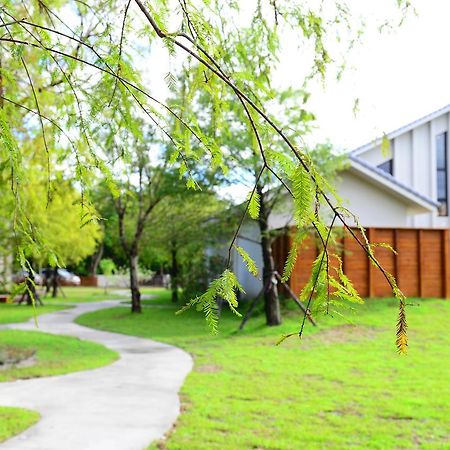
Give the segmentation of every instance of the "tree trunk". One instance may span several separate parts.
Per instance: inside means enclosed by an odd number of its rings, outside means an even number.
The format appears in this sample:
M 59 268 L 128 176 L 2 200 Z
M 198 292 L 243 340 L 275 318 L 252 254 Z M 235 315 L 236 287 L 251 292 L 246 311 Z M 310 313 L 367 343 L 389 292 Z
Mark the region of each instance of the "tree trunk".
M 93 255 L 90 270 L 91 276 L 96 276 L 97 274 L 99 264 L 103 255 L 104 249 L 104 243 L 102 242 L 98 248 L 95 254 Z
M 280 306 L 276 281 L 274 274 L 275 268 L 271 245 L 271 239 L 268 234 L 269 230 L 268 223 L 268 212 L 265 203 L 265 194 L 262 190 L 262 186 L 257 185 L 257 191 L 260 197 L 260 212 L 258 221 L 261 234 L 261 244 L 263 260 L 263 285 L 267 287 L 264 292 L 264 300 L 266 323 L 269 326 L 281 325 L 281 319 Z
M 44 277 L 45 291 L 45 295 L 47 295 L 50 293 L 51 289 L 51 283 L 53 270 L 49 268 L 47 268 L 43 271 Z
M 139 290 L 138 279 L 138 255 L 133 253 L 132 253 L 129 258 L 130 279 L 131 301 L 131 312 L 136 313 L 142 313 L 141 304 L 141 295 Z
M 54 268 L 52 272 L 51 284 L 52 288 L 52 297 L 55 298 L 57 297 L 58 289 L 58 269 L 56 268 Z
M 177 250 L 176 245 L 172 245 L 171 254 L 171 282 L 172 298 L 172 302 L 177 302 L 178 300 L 178 279 L 179 271 L 177 257 Z

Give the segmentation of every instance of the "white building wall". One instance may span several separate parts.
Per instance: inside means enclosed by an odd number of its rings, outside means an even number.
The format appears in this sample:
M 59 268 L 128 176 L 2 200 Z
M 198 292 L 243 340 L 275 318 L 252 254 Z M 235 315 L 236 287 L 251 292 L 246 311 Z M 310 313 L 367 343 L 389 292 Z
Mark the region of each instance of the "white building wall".
M 245 291 L 245 298 L 253 298 L 262 290 L 262 270 L 263 264 L 262 255 L 262 251 L 260 243 L 260 232 L 257 223 L 253 221 L 249 221 L 244 224 L 236 240 L 236 245 L 243 248 L 254 260 L 258 268 L 258 277 L 254 277 L 248 270 L 241 257 L 235 249 L 233 249 L 232 260 L 233 271 Z
M 366 178 L 361 178 L 347 170 L 343 173 L 337 190 L 339 195 L 343 198 L 344 202 L 352 212 L 357 215 L 363 226 L 384 227 L 405 227 L 410 226 L 408 219 L 411 212 L 406 204 L 399 198 L 391 195 L 386 191 L 368 182 Z
M 450 114 L 447 113 L 403 133 L 392 139 L 390 143 L 394 161 L 393 166 L 393 174 L 399 181 L 431 199 L 437 199 L 436 160 L 436 136 L 441 133 L 446 132 L 449 140 L 450 130 Z M 438 217 L 437 212 L 410 216 L 407 221 L 412 227 L 450 228 L 450 217 Z M 375 166 L 387 159 L 381 152 L 380 146 L 376 146 L 357 156 Z M 450 200 L 450 142 L 447 142 L 449 171 L 448 187 Z
M 407 133 L 403 134 L 393 140 L 394 141 L 393 145 L 395 149 L 394 161 L 393 165 L 394 167 L 394 171 L 393 175 L 401 182 L 409 186 L 412 186 L 411 160 L 412 154 L 412 132 Z
M 409 162 L 411 173 L 411 186 L 419 192 L 430 197 L 432 197 L 430 177 L 423 174 L 431 174 L 430 155 L 429 145 L 430 143 L 430 125 L 428 123 L 412 130 L 412 146 L 411 159 Z
M 381 147 L 382 146 L 378 145 L 366 151 L 362 154 L 357 156 L 363 159 L 368 163 L 375 167 L 388 160 L 392 158 L 392 142 L 390 142 L 390 150 L 389 154 L 385 154 L 381 151 Z

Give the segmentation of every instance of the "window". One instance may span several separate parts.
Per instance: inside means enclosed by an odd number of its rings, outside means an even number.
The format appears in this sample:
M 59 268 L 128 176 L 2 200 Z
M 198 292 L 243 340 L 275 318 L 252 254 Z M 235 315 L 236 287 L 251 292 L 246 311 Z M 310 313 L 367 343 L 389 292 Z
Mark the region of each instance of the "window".
M 380 169 L 392 175 L 393 175 L 393 159 L 391 159 L 377 166 Z
M 437 199 L 440 204 L 438 212 L 440 216 L 448 216 L 448 185 L 447 181 L 448 177 L 447 170 L 448 172 L 447 155 L 447 131 L 436 136 L 436 155 L 437 177 Z

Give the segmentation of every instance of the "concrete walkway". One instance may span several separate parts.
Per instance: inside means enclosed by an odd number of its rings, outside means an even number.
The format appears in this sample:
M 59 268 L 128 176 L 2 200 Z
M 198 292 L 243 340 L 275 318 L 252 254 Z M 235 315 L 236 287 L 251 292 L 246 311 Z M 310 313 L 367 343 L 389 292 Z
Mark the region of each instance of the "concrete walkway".
M 100 343 L 120 353 L 120 359 L 111 365 L 97 369 L 60 376 L 0 383 L 0 405 L 23 407 L 38 411 L 42 417 L 38 423 L 21 434 L 0 445 L 0 450 L 143 450 L 153 441 L 162 437 L 171 427 L 180 412 L 178 392 L 186 376 L 192 368 L 192 359 L 187 353 L 175 347 L 150 340 L 90 329 L 73 323 L 74 318 L 81 314 L 118 305 L 120 301 L 103 301 L 105 302 L 78 304 L 75 308 L 39 316 L 39 330 L 50 333 L 70 335 Z M 30 323 L 14 324 L 1 327 L 36 331 L 34 324 Z

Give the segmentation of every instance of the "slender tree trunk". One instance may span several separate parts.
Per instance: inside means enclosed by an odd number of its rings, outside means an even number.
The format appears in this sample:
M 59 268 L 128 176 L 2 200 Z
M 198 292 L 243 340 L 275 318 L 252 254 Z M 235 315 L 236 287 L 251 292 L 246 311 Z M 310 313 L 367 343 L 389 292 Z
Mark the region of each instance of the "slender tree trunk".
M 93 257 L 90 270 L 91 276 L 93 276 L 97 275 L 98 267 L 104 252 L 104 243 L 102 242 L 93 256 Z
M 132 252 L 129 257 L 130 282 L 131 298 L 131 311 L 134 313 L 142 313 L 141 302 L 141 296 L 138 283 L 138 257 L 137 253 Z
M 271 240 L 269 236 L 268 215 L 269 215 L 265 203 L 265 194 L 262 190 L 262 186 L 257 185 L 257 191 L 260 197 L 260 212 L 258 221 L 261 234 L 261 244 L 263 260 L 263 285 L 267 287 L 264 293 L 264 299 L 266 322 L 267 326 L 275 326 L 281 324 L 281 319 L 280 306 L 276 281 L 274 276 L 275 266 L 272 253 Z
M 171 256 L 171 282 L 172 298 L 172 302 L 177 302 L 178 300 L 178 278 L 179 272 L 177 256 L 177 251 L 176 244 L 172 243 Z
M 52 288 L 52 297 L 55 298 L 57 297 L 58 289 L 58 269 L 56 268 L 54 268 L 52 272 L 51 284 Z
M 50 293 L 51 289 L 52 278 L 53 270 L 49 268 L 48 268 L 44 270 L 45 295 L 47 295 Z

